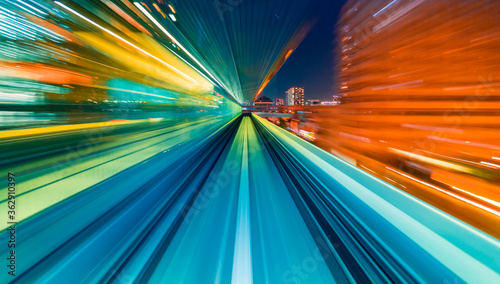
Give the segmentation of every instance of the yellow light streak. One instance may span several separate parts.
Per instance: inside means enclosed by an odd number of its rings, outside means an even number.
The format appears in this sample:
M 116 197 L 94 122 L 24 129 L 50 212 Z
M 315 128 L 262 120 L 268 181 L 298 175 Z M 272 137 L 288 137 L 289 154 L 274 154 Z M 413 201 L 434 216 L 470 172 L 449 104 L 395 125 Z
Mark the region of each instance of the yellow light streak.
M 27 136 L 34 135 L 50 134 L 60 132 L 98 128 L 105 127 L 121 125 L 141 123 L 149 120 L 133 120 L 129 121 L 113 121 L 93 123 L 81 124 L 69 125 L 55 126 L 35 128 L 23 129 L 12 130 L 0 132 L 0 139 L 15 138 L 23 137 Z
M 118 39 L 131 46 L 137 50 L 153 58 L 164 65 L 173 70 L 177 73 L 194 83 L 198 83 L 194 79 L 185 74 L 174 67 L 155 56 L 137 46 L 123 38 L 111 31 L 105 28 L 84 16 L 79 13 L 71 8 L 58 1 L 55 1 L 56 4 L 60 6 L 81 18 L 109 34 Z

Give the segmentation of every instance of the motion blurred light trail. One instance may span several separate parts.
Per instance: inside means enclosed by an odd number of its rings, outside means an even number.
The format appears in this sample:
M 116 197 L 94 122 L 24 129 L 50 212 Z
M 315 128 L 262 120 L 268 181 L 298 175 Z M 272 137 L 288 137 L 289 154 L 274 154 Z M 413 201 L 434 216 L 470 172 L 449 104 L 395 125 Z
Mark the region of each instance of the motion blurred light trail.
M 20 165 L 18 173 L 24 174 L 23 182 L 19 183 L 21 189 L 16 192 L 16 199 L 27 207 L 16 215 L 16 220 L 21 221 L 26 218 L 107 178 L 137 163 L 143 162 L 152 156 L 163 151 L 169 151 L 171 147 L 188 139 L 192 139 L 194 135 L 206 135 L 220 127 L 218 119 L 202 122 L 192 122 L 161 129 L 152 135 L 148 133 L 142 133 L 124 145 L 114 145 L 110 148 L 99 147 L 98 149 L 92 149 L 92 153 L 86 153 L 85 158 L 78 154 L 78 159 L 64 160 L 68 158 L 67 154 L 60 155 L 61 165 L 55 161 L 50 164 L 42 165 L 46 168 L 27 173 L 23 173 L 26 166 Z M 1 226 L 8 227 L 8 219 L 5 215 L 5 221 Z M 0 192 L 7 196 L 7 188 L 2 188 Z M 0 201 L 7 206 L 7 198 Z M 44 159 L 41 163 L 49 162 Z M 57 137 L 58 140 L 64 137 Z M 50 167 L 57 163 L 55 167 Z
M 258 104 L 248 105 L 260 95 L 321 16 L 332 7 L 332 1 L 275 0 L 269 1 L 143 0 L 0 0 L 0 172 L 5 176 L 0 186 L 0 283 L 373 283 L 500 283 L 500 153 L 497 90 L 500 84 L 493 74 L 498 67 L 498 1 L 358 0 L 346 1 L 337 29 L 339 50 L 336 106 L 262 106 L 268 112 L 242 113 L 262 109 Z
M 500 154 L 499 86 L 498 68 L 500 64 L 499 50 L 500 2 L 491 0 L 465 1 L 353 0 L 344 4 L 337 27 L 337 99 L 339 104 L 332 107 L 307 108 L 311 118 L 318 122 L 315 144 L 339 157 L 495 237 L 500 239 L 500 168 L 495 158 Z
M 194 123 L 192 127 L 183 126 L 178 130 L 160 128 L 166 133 L 143 139 L 147 133 L 139 133 L 134 143 L 158 154 L 133 158 L 134 162 L 119 162 L 123 155 L 133 155 L 141 151 L 129 145 L 123 154 L 117 154 L 118 147 L 109 148 L 98 156 L 102 162 L 92 160 L 93 153 L 77 159 L 78 172 L 61 177 L 52 177 L 38 170 L 30 175 L 45 179 L 34 184 L 48 184 L 31 190 L 23 185 L 17 199 L 25 208 L 19 224 L 17 257 L 23 260 L 14 282 L 26 283 L 41 280 L 54 283 L 83 282 L 224 283 L 298 282 L 313 283 L 352 282 L 434 282 L 452 279 L 468 282 L 486 282 L 500 278 L 500 265 L 492 256 L 500 253 L 499 241 L 329 154 L 258 117 L 240 116 L 233 119 Z M 42 194 L 46 187 L 52 187 L 51 191 L 64 190 L 57 194 Z M 8 254 L 8 246 L 1 246 L 0 253 Z M 181 130 L 189 134 L 190 140 L 183 139 Z M 2 273 L 1 278 L 8 282 L 10 276 Z M 108 167 L 97 172 L 90 172 L 99 167 Z M 115 169 L 119 165 L 128 165 L 123 169 Z M 164 142 L 151 142 L 156 138 Z

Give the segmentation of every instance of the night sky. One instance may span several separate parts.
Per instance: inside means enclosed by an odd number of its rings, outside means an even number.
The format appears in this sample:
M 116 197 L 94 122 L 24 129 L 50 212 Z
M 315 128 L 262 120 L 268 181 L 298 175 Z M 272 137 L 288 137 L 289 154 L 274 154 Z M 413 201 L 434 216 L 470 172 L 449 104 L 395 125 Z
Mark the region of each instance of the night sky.
M 334 69 L 335 29 L 340 10 L 346 1 L 332 1 L 332 6 L 318 22 L 304 40 L 279 71 L 264 90 L 262 94 L 274 100 L 279 97 L 284 99 L 286 90 L 292 87 L 305 87 L 305 101 L 310 99 L 331 100 L 334 93 L 334 83 L 335 71 Z

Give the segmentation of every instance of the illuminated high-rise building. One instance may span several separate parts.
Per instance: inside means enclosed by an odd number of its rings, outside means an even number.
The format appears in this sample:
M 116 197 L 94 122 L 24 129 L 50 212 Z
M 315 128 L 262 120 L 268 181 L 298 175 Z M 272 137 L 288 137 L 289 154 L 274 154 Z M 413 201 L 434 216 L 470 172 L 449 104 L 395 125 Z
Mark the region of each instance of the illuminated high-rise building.
M 277 98 L 275 102 L 276 107 L 277 106 L 281 106 L 284 105 L 284 99 L 280 98 Z
M 286 93 L 286 99 L 285 103 L 286 105 L 295 106 L 304 106 L 304 88 L 300 87 L 291 87 Z
M 285 100 L 285 105 L 293 105 L 294 92 L 294 88 L 290 88 L 290 89 L 286 91 Z

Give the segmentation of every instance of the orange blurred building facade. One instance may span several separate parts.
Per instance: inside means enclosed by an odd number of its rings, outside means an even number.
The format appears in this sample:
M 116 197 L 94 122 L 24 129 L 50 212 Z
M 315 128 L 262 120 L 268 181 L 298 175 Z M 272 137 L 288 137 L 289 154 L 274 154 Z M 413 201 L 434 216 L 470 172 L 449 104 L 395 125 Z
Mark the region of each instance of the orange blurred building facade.
M 500 80 L 500 29 L 500 2 L 492 0 L 434 0 L 358 0 L 348 2 L 343 9 L 338 27 L 337 91 L 341 98 L 341 105 L 315 109 L 321 124 L 317 144 L 324 149 L 441 209 L 495 236 L 500 237 L 500 130 Z

